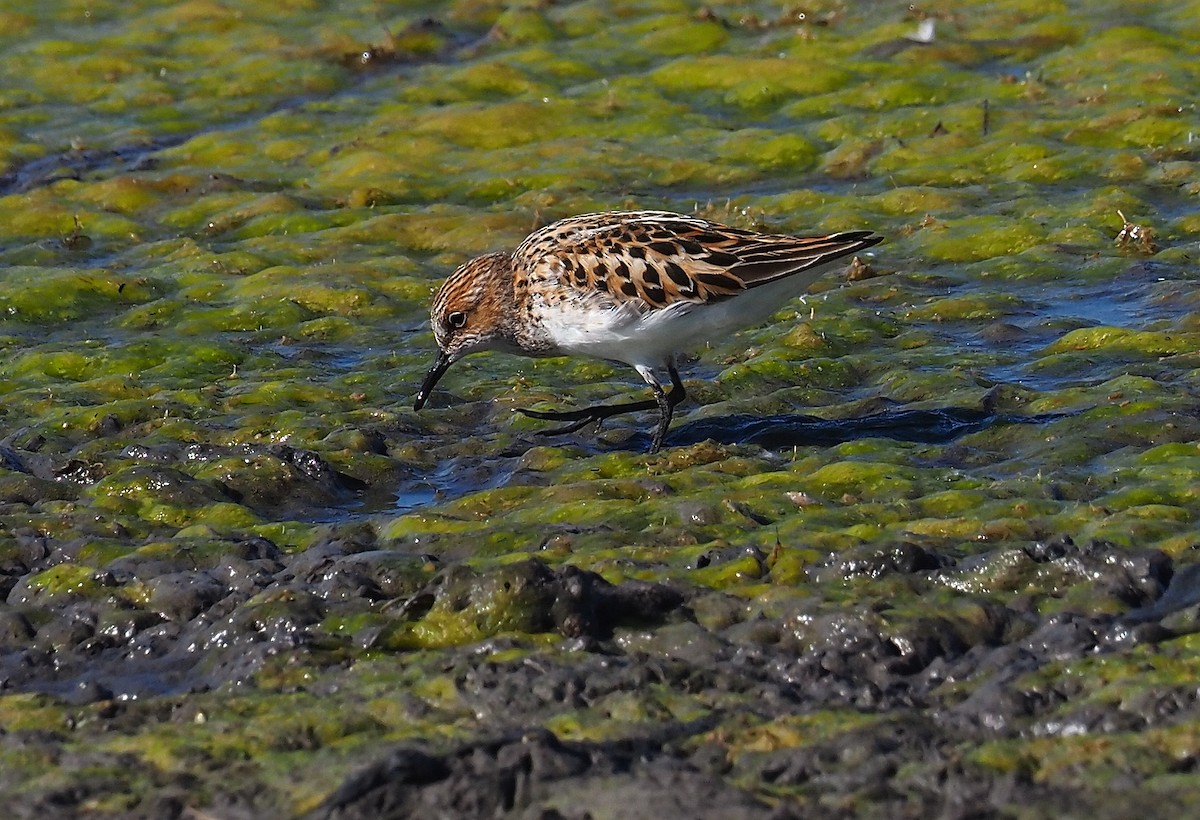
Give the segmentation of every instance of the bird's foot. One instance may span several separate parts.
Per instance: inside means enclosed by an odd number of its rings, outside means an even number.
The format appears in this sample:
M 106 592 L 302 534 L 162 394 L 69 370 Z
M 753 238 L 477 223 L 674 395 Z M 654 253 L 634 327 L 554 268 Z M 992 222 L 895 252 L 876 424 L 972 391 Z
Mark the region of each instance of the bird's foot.
M 519 412 L 529 417 L 542 420 L 569 422 L 566 425 L 543 431 L 538 431 L 538 435 L 549 436 L 568 434 L 579 430 L 594 422 L 598 430 L 603 421 L 615 415 L 657 408 L 657 401 L 634 402 L 598 405 L 571 411 L 541 411 L 517 408 Z

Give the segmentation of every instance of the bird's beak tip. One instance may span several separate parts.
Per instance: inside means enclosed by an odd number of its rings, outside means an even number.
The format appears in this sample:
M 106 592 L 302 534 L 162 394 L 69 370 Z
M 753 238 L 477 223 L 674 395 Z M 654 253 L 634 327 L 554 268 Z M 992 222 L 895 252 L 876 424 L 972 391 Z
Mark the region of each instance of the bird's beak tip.
M 415 411 L 419 411 L 425 406 L 433 388 L 454 361 L 443 351 L 439 351 L 438 356 L 424 378 L 415 398 L 413 406 Z

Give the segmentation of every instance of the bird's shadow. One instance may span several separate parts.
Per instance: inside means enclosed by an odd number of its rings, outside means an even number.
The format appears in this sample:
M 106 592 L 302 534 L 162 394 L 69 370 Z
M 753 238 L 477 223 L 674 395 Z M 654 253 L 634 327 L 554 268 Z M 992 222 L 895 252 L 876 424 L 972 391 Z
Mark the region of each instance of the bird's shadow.
M 832 420 L 797 414 L 762 416 L 740 414 L 712 417 L 689 422 L 671 431 L 664 442 L 668 446 L 681 446 L 711 440 L 724 444 L 754 444 L 767 449 L 778 450 L 798 446 L 828 446 L 865 438 L 881 438 L 924 443 L 946 443 L 965 435 L 998 425 L 1015 424 L 1039 424 L 1062 418 L 1070 414 L 1058 413 L 1027 416 L 998 413 L 991 410 L 953 407 L 937 409 L 890 409 L 867 416 Z M 638 433 L 623 444 L 630 448 L 646 448 L 650 441 L 649 434 Z

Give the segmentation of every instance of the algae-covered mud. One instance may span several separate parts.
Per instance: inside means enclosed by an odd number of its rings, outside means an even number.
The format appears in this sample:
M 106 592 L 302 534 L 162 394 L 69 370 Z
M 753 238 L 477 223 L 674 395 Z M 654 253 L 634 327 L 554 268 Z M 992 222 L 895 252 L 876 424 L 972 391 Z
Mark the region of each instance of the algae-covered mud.
M 1200 296 L 1200 115 L 1200 3 L 1073 2 L 839 3 L 620 2 L 16 2 L 0 10 L 0 786 L 9 817 L 395 817 L 1186 816 L 1200 811 Z M 632 415 L 557 439 L 517 412 L 646 397 L 632 370 L 599 362 L 478 355 L 455 365 L 419 414 L 411 401 L 435 348 L 426 317 L 432 288 L 457 265 L 571 213 L 661 207 L 777 233 L 872 229 L 887 237 L 848 277 L 833 274 L 766 324 L 712 343 L 682 365 L 688 394 L 661 454 L 645 455 L 654 418 Z

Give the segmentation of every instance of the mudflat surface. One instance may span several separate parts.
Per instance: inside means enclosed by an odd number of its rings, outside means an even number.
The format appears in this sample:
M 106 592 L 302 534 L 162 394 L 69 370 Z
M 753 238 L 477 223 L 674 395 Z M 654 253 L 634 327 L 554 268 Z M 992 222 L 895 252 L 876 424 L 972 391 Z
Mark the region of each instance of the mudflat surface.
M 1187 816 L 1199 810 L 1200 402 L 1198 4 L 972 2 L 916 9 L 901 4 L 629 3 L 90 3 L 48 1 L 0 10 L 0 792 L 11 817 L 774 817 Z M 515 246 L 530 230 L 571 213 L 660 207 L 778 233 L 870 228 L 886 236 L 850 278 L 832 274 L 765 324 L 697 350 L 681 367 L 689 394 L 661 454 L 645 456 L 654 418 L 636 414 L 560 438 L 515 412 L 646 397 L 636 373 L 604 362 L 477 355 L 454 366 L 420 414 L 410 404 L 435 348 L 426 313 L 435 284 L 472 255 Z

